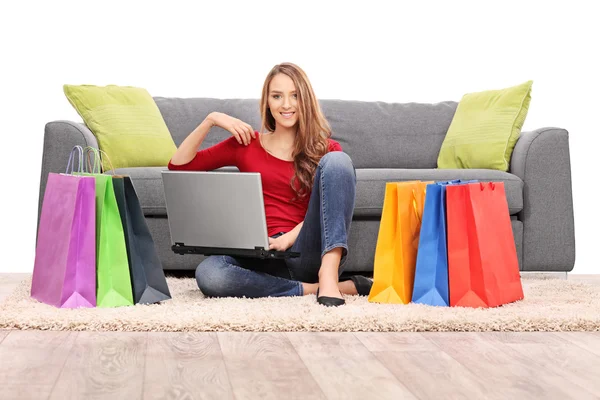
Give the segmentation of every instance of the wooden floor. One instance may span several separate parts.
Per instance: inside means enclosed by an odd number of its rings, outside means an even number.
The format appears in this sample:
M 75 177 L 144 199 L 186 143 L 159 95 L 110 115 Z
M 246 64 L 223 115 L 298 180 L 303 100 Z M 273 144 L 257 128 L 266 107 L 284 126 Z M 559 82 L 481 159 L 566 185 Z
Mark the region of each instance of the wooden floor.
M 167 333 L 16 331 L 0 331 L 0 399 L 293 399 L 399 399 L 403 398 L 434 399 L 472 398 L 477 399 L 600 399 L 600 332 L 544 333 L 258 333 Z M 24 276 L 16 274 L 0 274 L 0 302 Z M 569 275 L 568 279 L 582 280 L 600 285 L 600 276 Z

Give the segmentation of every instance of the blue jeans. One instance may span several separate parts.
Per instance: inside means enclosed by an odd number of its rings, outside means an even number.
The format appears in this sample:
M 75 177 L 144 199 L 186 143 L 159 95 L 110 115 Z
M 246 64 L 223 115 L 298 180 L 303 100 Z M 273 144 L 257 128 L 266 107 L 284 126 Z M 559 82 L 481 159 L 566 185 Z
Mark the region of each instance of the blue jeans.
M 350 157 L 345 153 L 337 151 L 327 153 L 320 161 L 315 173 L 315 177 L 304 223 L 294 244 L 288 251 L 300 252 L 301 257 L 273 260 L 226 256 L 211 256 L 202 261 L 197 267 L 195 276 L 200 290 L 208 297 L 239 297 L 256 298 L 261 297 L 300 296 L 304 294 L 301 282 L 312 283 L 318 282 L 318 275 L 323 255 L 335 248 L 342 247 L 342 257 L 339 269 L 339 274 L 343 273 L 343 267 L 347 259 L 348 251 L 347 241 L 353 214 L 355 202 L 356 173 Z M 272 237 L 277 237 L 285 232 L 281 232 Z

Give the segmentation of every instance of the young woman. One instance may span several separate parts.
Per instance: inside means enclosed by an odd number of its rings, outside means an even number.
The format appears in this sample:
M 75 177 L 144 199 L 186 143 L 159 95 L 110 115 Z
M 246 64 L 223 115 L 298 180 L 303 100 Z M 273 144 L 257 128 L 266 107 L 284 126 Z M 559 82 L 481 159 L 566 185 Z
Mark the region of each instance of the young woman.
M 264 83 L 260 103 L 262 121 L 261 132 L 254 131 L 250 125 L 240 120 L 219 112 L 212 112 L 182 143 L 168 164 L 169 170 L 212 170 L 226 166 L 235 166 L 242 172 L 260 172 L 262 183 L 270 249 L 300 252 L 301 257 L 282 260 L 265 260 L 226 256 L 210 256 L 200 263 L 195 273 L 199 288 L 206 296 L 243 297 L 291 296 L 317 294 L 317 302 L 327 306 L 338 306 L 346 303 L 341 294 L 355 294 L 368 295 L 373 281 L 362 276 L 353 276 L 350 280 L 338 282 L 348 254 L 347 242 L 355 201 L 356 174 L 350 157 L 342 151 L 341 145 L 331 138 L 331 128 L 323 115 L 308 78 L 302 69 L 291 63 L 282 63 L 272 68 Z M 197 151 L 212 126 L 218 126 L 230 132 L 233 136 L 205 150 Z

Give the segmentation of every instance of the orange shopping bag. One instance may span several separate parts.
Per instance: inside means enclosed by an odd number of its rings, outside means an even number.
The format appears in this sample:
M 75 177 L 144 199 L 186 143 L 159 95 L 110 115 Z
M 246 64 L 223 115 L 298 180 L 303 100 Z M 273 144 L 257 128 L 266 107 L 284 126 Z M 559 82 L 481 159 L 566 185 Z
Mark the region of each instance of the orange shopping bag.
M 460 185 L 451 185 L 446 187 L 448 246 L 449 288 L 450 306 L 481 307 L 493 307 L 523 299 L 523 292 L 519 271 L 518 260 L 503 182 L 489 182 Z
M 374 264 L 373 285 L 368 298 L 368 302 L 402 304 L 411 302 L 414 279 L 416 260 L 425 195 L 426 185 L 434 182 L 409 181 L 407 182 L 390 182 L 386 183 L 385 195 L 375 254 Z

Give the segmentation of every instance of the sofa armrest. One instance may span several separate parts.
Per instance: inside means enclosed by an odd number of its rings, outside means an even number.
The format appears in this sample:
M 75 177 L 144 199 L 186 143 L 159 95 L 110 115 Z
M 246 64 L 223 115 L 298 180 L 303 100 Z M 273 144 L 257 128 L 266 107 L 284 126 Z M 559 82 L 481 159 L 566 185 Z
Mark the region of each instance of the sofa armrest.
M 38 225 L 41 212 L 42 201 L 45 191 L 48 175 L 51 172 L 58 173 L 65 172 L 67 166 L 69 155 L 75 145 L 79 145 L 83 147 L 89 146 L 98 147 L 97 139 L 85 124 L 63 120 L 49 122 L 45 126 L 41 171 L 38 206 Z
M 575 261 L 575 241 L 570 156 L 568 134 L 565 129 L 547 127 L 528 132 L 522 132 L 515 146 L 511 159 L 510 172 L 524 181 L 523 198 L 523 208 L 518 217 L 523 223 L 523 271 L 572 271 Z

